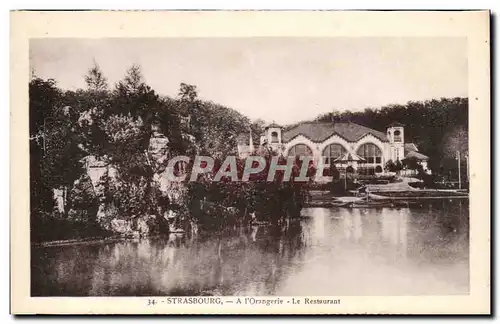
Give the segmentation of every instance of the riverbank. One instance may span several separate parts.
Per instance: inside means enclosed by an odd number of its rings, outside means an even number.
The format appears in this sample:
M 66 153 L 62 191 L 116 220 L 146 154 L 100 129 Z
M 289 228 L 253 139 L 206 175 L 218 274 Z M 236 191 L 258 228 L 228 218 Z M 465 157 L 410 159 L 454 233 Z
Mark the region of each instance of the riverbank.
M 177 229 L 167 233 L 141 236 L 137 234 L 118 234 L 110 232 L 108 235 L 95 236 L 71 238 L 65 239 L 36 242 L 31 243 L 31 248 L 41 248 L 58 247 L 76 245 L 89 245 L 115 243 L 122 241 L 139 241 L 143 239 L 178 237 L 186 235 L 190 236 L 194 233 Z M 290 224 L 310 217 L 306 216 L 300 216 L 289 220 L 289 221 L 282 224 L 274 224 L 270 221 L 262 221 L 254 220 L 245 225 L 240 225 L 239 228 L 270 227 L 280 228 L 284 224 Z M 220 233 L 220 230 L 202 230 L 199 232 L 200 236 Z M 234 229 L 234 226 L 229 226 L 222 231 Z
M 309 200 L 302 206 L 306 208 L 324 208 L 345 207 L 349 208 L 362 207 L 368 208 L 391 207 L 410 207 L 412 203 L 424 203 L 429 200 L 464 199 L 468 199 L 469 197 L 467 192 L 456 190 L 417 189 L 405 190 L 409 181 L 403 181 L 396 184 L 378 185 L 369 186 L 369 196 L 356 196 L 356 191 L 351 191 L 342 195 L 336 195 L 329 191 L 325 190 L 309 190 Z M 122 234 L 104 231 L 96 226 L 90 227 L 86 224 L 82 224 L 73 222 L 65 222 L 61 221 L 46 225 L 46 232 L 51 234 L 49 239 L 35 240 L 32 244 L 33 247 L 44 247 L 59 246 L 75 244 L 91 244 L 112 242 L 122 240 L 140 238 L 138 232 Z M 253 219 L 252 221 L 244 226 L 260 225 L 265 226 L 271 225 L 270 221 Z M 78 229 L 80 225 L 85 230 L 88 226 L 91 230 L 82 231 Z M 171 227 L 167 234 L 173 234 L 177 233 L 177 229 L 173 232 Z M 64 226 L 54 226 L 60 223 L 62 222 Z M 291 221 L 299 219 L 302 217 L 295 217 Z M 220 212 L 213 216 L 220 217 Z
M 314 191 L 310 191 L 310 200 L 306 202 L 304 206 L 309 208 L 316 207 L 328 208 L 333 207 L 349 207 L 351 203 L 356 203 L 364 201 L 372 201 L 404 203 L 432 200 L 461 199 L 468 199 L 469 195 L 466 193 L 458 191 L 444 190 L 414 190 L 406 191 L 402 190 L 396 191 L 391 191 L 387 190 L 374 193 L 370 192 L 367 196 L 354 196 L 355 192 L 352 192 L 353 196 L 340 196 L 333 194 L 329 191 L 322 191 L 316 190 Z
M 302 214 L 310 218 L 284 231 L 270 226 L 256 226 L 248 230 L 227 230 L 224 234 L 202 233 L 184 239 L 180 234 L 143 239 L 133 239 L 101 244 L 79 244 L 50 248 L 33 249 L 31 256 L 31 296 L 95 296 L 176 296 L 225 295 L 244 296 L 263 295 L 288 296 L 293 295 L 314 296 L 339 291 L 344 294 L 415 294 L 447 294 L 468 292 L 468 205 L 443 200 L 432 208 L 372 209 L 367 214 L 354 209 L 320 208 L 305 209 Z M 351 284 L 362 281 L 363 285 Z
M 109 236 L 80 238 L 61 240 L 50 241 L 42 242 L 33 242 L 32 247 L 36 248 L 47 247 L 64 246 L 76 244 L 88 244 L 105 243 L 109 243 L 127 239 L 134 238 L 132 236 L 120 235 L 111 235 Z

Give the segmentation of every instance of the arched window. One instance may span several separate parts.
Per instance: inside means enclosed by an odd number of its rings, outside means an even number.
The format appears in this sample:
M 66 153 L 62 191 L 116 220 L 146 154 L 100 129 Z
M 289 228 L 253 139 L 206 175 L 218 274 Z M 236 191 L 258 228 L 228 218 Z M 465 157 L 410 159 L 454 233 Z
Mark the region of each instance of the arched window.
M 375 172 L 377 173 L 381 173 L 383 170 L 381 166 L 379 164 L 377 167 L 376 165 Z
M 367 161 L 364 163 L 373 164 L 378 164 L 382 163 L 382 153 L 378 146 L 377 145 L 371 143 L 367 143 L 360 146 L 357 151 L 357 154 L 365 159 Z
M 401 131 L 399 130 L 395 130 L 394 133 L 394 141 L 397 142 L 401 142 L 402 138 L 401 137 Z
M 288 156 L 311 156 L 313 155 L 312 151 L 310 147 L 304 144 L 296 144 L 290 148 L 288 152 Z
M 324 150 L 322 154 L 323 157 L 326 164 L 330 164 L 332 162 L 336 159 L 344 155 L 347 151 L 342 145 L 338 144 L 329 144 Z
M 354 168 L 352 166 L 348 166 L 346 169 L 346 172 L 349 173 L 354 173 Z
M 278 137 L 278 133 L 274 131 L 274 132 L 271 133 L 271 143 L 277 143 L 279 142 Z

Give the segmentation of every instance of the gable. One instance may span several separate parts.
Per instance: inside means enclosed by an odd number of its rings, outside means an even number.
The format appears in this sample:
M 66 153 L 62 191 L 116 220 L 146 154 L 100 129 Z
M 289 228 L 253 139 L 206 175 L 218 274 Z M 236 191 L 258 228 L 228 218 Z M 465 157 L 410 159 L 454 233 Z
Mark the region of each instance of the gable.
M 419 160 L 425 161 L 429 159 L 427 156 L 418 152 L 412 151 L 405 155 L 405 159 L 412 158 Z
M 413 143 L 405 143 L 404 145 L 405 155 L 408 152 L 418 152 L 418 150 L 417 146 Z

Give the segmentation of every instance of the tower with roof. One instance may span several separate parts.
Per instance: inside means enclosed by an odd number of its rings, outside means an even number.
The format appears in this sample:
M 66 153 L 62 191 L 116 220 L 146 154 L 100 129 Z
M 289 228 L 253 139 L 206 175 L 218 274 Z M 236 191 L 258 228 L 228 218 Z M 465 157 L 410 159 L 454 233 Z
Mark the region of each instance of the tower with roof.
M 405 157 L 404 144 L 404 127 L 405 125 L 398 122 L 394 122 L 387 126 L 387 136 L 389 141 L 390 151 L 390 157 L 394 162 L 398 161 L 402 161 Z
M 266 145 L 275 151 L 280 151 L 282 146 L 282 127 L 273 121 L 273 122 L 265 127 L 264 135 L 263 140 Z

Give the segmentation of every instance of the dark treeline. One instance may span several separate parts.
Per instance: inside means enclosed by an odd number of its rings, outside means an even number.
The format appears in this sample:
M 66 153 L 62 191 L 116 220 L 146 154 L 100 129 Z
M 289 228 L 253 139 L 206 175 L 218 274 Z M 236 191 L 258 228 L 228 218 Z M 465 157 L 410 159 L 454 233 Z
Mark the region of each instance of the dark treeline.
M 340 112 L 336 111 L 319 116 L 316 120 L 321 121 L 351 121 L 384 132 L 389 124 L 396 121 L 405 125 L 404 130 L 405 142 L 414 142 L 421 152 L 429 157 L 429 166 L 435 175 L 455 179 L 457 170 L 456 151 L 460 151 L 463 157 L 468 156 L 468 98 L 442 98 L 438 100 L 430 100 L 422 102 L 416 101 L 411 101 L 404 105 L 399 104 L 384 106 L 378 109 L 368 108 L 359 112 Z

